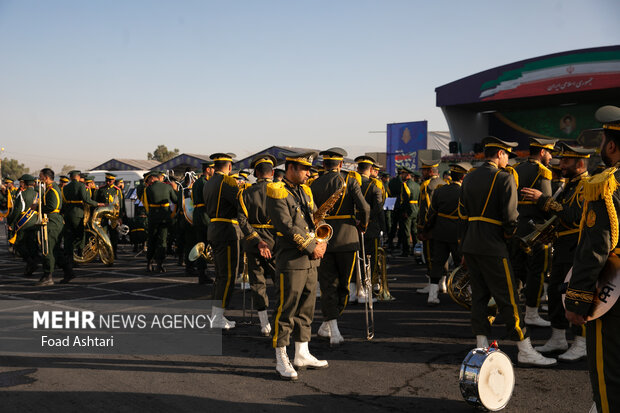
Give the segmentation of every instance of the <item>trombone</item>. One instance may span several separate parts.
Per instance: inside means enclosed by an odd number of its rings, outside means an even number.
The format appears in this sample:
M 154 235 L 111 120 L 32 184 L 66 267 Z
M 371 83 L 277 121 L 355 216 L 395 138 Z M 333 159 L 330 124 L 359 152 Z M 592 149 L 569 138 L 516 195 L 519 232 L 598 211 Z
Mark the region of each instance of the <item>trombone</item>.
M 360 231 L 361 257 L 358 254 L 357 261 L 357 275 L 360 287 L 364 290 L 366 295 L 365 306 L 365 314 L 366 336 L 366 340 L 373 340 L 375 333 L 374 315 L 373 298 L 373 294 L 371 276 L 371 257 L 366 255 L 364 240 L 364 232 Z M 362 273 L 360 266 L 363 267 L 363 280 L 361 279 Z
M 37 195 L 38 199 L 38 208 L 37 212 L 38 216 L 38 223 L 40 227 L 37 237 L 39 243 L 41 247 L 41 252 L 43 256 L 47 256 L 49 252 L 48 227 L 47 229 L 48 219 L 47 215 L 42 212 L 43 197 L 44 195 L 43 189 L 44 185 L 40 180 L 37 180 L 38 187 L 38 191 Z

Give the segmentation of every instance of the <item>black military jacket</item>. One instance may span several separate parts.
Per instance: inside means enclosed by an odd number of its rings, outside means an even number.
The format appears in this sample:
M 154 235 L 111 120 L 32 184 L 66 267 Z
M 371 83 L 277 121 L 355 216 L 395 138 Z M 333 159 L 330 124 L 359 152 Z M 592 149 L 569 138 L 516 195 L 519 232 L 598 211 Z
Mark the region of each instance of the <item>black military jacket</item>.
M 205 186 L 208 181 L 205 175 L 201 175 L 193 184 L 191 190 L 191 198 L 194 205 L 193 220 L 194 224 L 206 224 L 208 221 L 208 217 L 204 200 L 204 190 Z
M 618 237 L 618 226 L 620 214 L 620 188 L 618 184 L 620 177 L 620 163 L 613 167 L 608 169 L 592 177 L 584 186 L 584 199 L 586 203 L 580 237 L 574 257 L 572 275 L 566 295 L 565 305 L 566 309 L 584 316 L 588 315 L 596 295 L 596 284 L 608 257 L 612 253 L 619 254 Z
M 451 182 L 453 183 L 436 188 L 431 198 L 431 205 L 428 211 L 424 232 L 432 235 L 433 239 L 441 242 L 454 243 L 458 242 L 459 224 L 458 206 L 461 190 L 461 182 Z
M 543 196 L 548 197 L 552 196 L 551 186 L 552 172 L 538 161 L 530 159 L 517 165 L 514 168 L 518 175 L 518 209 L 519 215 L 516 235 L 520 237 L 526 236 L 535 229 L 529 222 L 531 220 L 538 225 L 542 223 L 550 216 L 540 209 L 534 201 L 526 201 L 520 192 L 522 188 L 531 188 L 536 189 L 542 192 Z
M 400 201 L 403 182 L 400 177 L 401 176 L 397 176 L 390 179 L 388 183 L 387 188 L 388 196 L 396 198 L 394 209 L 398 209 L 400 206 Z
M 207 235 L 209 241 L 213 242 L 222 241 L 232 241 L 241 239 L 242 235 L 237 218 L 238 214 L 237 208 L 239 188 L 236 179 L 217 171 L 205 184 L 203 190 L 203 197 L 206 208 L 206 212 L 210 219 L 209 228 Z M 193 200 L 197 201 L 196 196 Z
M 462 244 L 463 253 L 504 257 L 509 257 L 509 251 L 506 241 L 513 236 L 517 225 L 517 187 L 513 175 L 509 172 L 499 169 L 496 164 L 487 160 L 483 165 L 470 172 L 465 176 L 462 186 L 459 204 L 459 216 L 464 222 L 464 238 Z
M 382 186 L 380 181 L 374 178 L 369 178 L 365 176 L 361 176 L 362 181 L 361 190 L 367 203 L 370 205 L 370 217 L 366 231 L 365 236 L 369 238 L 379 238 L 382 231 L 386 233 L 386 227 L 384 218 L 383 207 L 384 202 Z
M 73 180 L 61 188 L 61 192 L 63 203 L 63 214 L 66 218 L 70 217 L 77 218 L 82 218 L 84 215 L 84 204 L 97 207 L 98 203 L 91 199 L 89 192 L 83 183 Z
M 360 188 L 361 182 L 361 176 L 356 172 L 340 172 L 336 169 L 327 172 L 315 180 L 311 187 L 314 199 L 318 208 L 346 182 L 346 189 L 327 216 L 325 221 L 333 227 L 334 232 L 332 238 L 328 243 L 327 252 L 357 251 L 359 247 L 359 236 L 355 220 L 358 219 L 363 227 L 367 227 L 371 208 L 365 200 Z
M 427 213 L 430 208 L 431 200 L 432 195 L 435 189 L 445 184 L 445 181 L 438 176 L 433 176 L 423 182 L 420 186 L 420 190 L 419 199 L 418 203 L 419 211 L 417 218 L 417 226 L 419 231 L 423 231 L 427 218 Z
M 311 189 L 305 185 L 295 185 L 285 179 L 281 182 L 268 183 L 266 189 L 267 193 L 266 206 L 267 216 L 270 217 L 277 235 L 274 248 L 275 252 L 276 268 L 285 270 L 314 268 L 318 266 L 320 261 L 311 259 L 311 255 L 316 246 L 315 227 L 313 220 L 313 214 L 316 209 Z
M 250 187 L 239 192 L 238 199 L 239 203 L 238 208 L 238 218 L 239 224 L 244 236 L 244 250 L 249 251 L 256 250 L 257 244 L 261 241 L 266 242 L 270 249 L 274 249 L 275 239 L 275 228 L 267 211 L 267 186 L 272 180 L 260 179 Z

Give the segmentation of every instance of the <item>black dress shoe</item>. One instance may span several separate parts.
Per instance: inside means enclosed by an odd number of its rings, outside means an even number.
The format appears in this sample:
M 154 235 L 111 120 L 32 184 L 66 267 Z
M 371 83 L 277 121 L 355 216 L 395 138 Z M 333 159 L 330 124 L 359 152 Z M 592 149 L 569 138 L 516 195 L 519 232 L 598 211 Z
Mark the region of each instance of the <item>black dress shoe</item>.
M 53 277 L 52 276 L 50 273 L 45 273 L 39 280 L 35 285 L 36 286 L 49 286 L 54 285 Z

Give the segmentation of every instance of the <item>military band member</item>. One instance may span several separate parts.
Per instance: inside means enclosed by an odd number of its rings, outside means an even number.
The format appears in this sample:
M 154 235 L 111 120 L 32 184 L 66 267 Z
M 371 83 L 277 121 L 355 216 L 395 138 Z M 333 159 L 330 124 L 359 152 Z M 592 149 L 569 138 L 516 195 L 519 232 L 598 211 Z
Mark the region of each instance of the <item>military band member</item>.
M 207 244 L 208 220 L 209 219 L 204 201 L 204 188 L 207 182 L 213 175 L 213 169 L 214 165 L 213 161 L 210 161 L 202 163 L 202 170 L 203 174 L 193 183 L 191 190 L 191 198 L 194 206 L 193 215 L 193 227 L 195 242 L 197 243 L 202 242 Z M 196 262 L 196 266 L 198 270 L 198 284 L 205 284 L 213 282 L 206 272 L 207 264 L 205 257 L 199 257 Z
M 209 157 L 214 161 L 215 174 L 206 182 L 203 191 L 203 197 L 206 208 L 206 212 L 210 219 L 207 238 L 213 249 L 216 275 L 213 298 L 216 303 L 212 308 L 212 315 L 215 319 L 212 325 L 216 328 L 230 329 L 235 327 L 235 322 L 227 320 L 224 316 L 224 311 L 228 307 L 234 288 L 234 283 L 238 270 L 240 242 L 242 235 L 237 218 L 237 199 L 239 188 L 235 179 L 229 176 L 232 166 L 234 154 L 216 153 Z
M 45 186 L 43 198 L 38 202 L 42 202 L 42 213 L 47 216 L 47 246 L 48 254 L 43 256 L 43 275 L 35 285 L 38 286 L 48 286 L 54 284 L 53 277 L 53 272 L 57 260 L 63 267 L 63 257 L 60 245 L 60 239 L 63 229 L 63 219 L 60 213 L 62 206 L 62 199 L 59 186 L 54 182 L 54 172 L 49 168 L 44 168 L 40 171 L 39 178 Z
M 280 169 L 275 169 L 274 171 L 274 175 L 273 182 L 281 182 L 283 179 L 285 175 L 285 171 L 284 171 Z
M 363 195 L 370 208 L 370 216 L 367 228 L 364 234 L 365 251 L 371 258 L 371 266 L 372 274 L 367 274 L 375 279 L 378 279 L 377 268 L 377 261 L 378 249 L 380 245 L 380 239 L 381 233 L 386 231 L 383 210 L 384 199 L 383 192 L 383 185 L 379 179 L 371 177 L 372 171 L 376 162 L 371 156 L 360 156 L 354 159 L 358 166 L 358 172 L 362 179 L 361 190 Z M 359 303 L 364 303 L 368 297 L 366 297 L 364 289 L 360 288 L 357 299 Z
M 585 186 L 584 195 L 585 203 L 580 236 L 574 258 L 572 276 L 569 282 L 565 300 L 566 316 L 571 323 L 577 325 L 586 325 L 586 339 L 590 379 L 597 411 L 603 413 L 620 411 L 620 361 L 618 357 L 620 346 L 620 302 L 616 302 L 611 309 L 600 317 L 585 323 L 595 300 L 606 300 L 612 292 L 609 287 L 597 293 L 597 282 L 601 278 L 605 264 L 610 255 L 619 253 L 618 236 L 618 224 L 620 216 L 620 168 L 620 108 L 612 106 L 604 106 L 596 111 L 596 119 L 603 124 L 604 137 L 600 152 L 602 159 L 609 168 L 592 178 Z
M 136 198 L 134 202 L 134 217 L 130 222 L 130 241 L 133 245 L 133 252 L 142 251 L 147 240 L 146 229 L 147 231 L 147 217 L 146 210 L 144 206 L 144 193 L 146 188 L 145 179 L 148 173 L 145 173 L 136 186 Z
M 519 192 L 522 188 L 531 188 L 539 190 L 546 198 L 553 195 L 551 188 L 552 171 L 547 167 L 552 157 L 552 153 L 556 140 L 530 137 L 529 142 L 529 148 L 530 154 L 528 160 L 520 163 L 514 169 L 518 175 L 518 209 L 519 215 L 516 236 L 520 238 L 525 237 L 535 229 L 532 223 L 538 225 L 544 223 L 550 215 L 536 206 L 535 202 L 524 199 L 524 195 Z M 550 326 L 550 322 L 541 318 L 538 312 L 545 278 L 550 268 L 551 258 L 551 246 L 547 244 L 537 244 L 532 247 L 532 251 L 529 255 L 522 249 L 518 238 L 514 238 L 511 254 L 511 259 L 516 276 L 525 284 L 526 312 L 524 322 L 529 325 L 544 327 Z
M 14 201 L 14 206 L 7 218 L 7 223 L 11 232 L 13 232 L 15 250 L 26 263 L 24 275 L 29 276 L 36 270 L 38 264 L 37 225 L 37 214 L 30 208 L 33 204 L 37 195 L 34 189 L 35 181 L 34 175 L 24 174 L 19 179 L 21 188 L 23 183 L 23 189 L 19 191 Z M 26 215 L 30 215 L 29 219 Z
M 412 243 L 415 247 L 416 237 L 412 232 L 419 213 L 419 204 L 420 186 L 412 178 L 413 171 L 405 167 L 401 167 L 400 178 L 402 182 L 400 192 L 398 214 L 398 236 L 402 249 L 401 257 L 408 257 L 411 253 Z
M 72 181 L 60 189 L 63 204 L 64 232 L 64 270 L 65 275 L 61 283 L 67 283 L 74 277 L 73 268 L 73 254 L 76 249 L 81 247 L 84 235 L 84 206 L 88 205 L 92 207 L 103 206 L 104 204 L 92 200 L 84 184 L 79 181 L 80 171 L 73 170 L 68 173 Z
M 68 176 L 62 175 L 59 178 L 59 182 L 58 184 L 61 189 L 67 184 L 68 184 L 70 180 Z
M 98 189 L 94 198 L 98 203 L 111 204 L 115 202 L 115 198 L 119 204 L 119 217 L 117 221 L 118 225 L 122 224 L 122 217 L 124 214 L 125 208 L 121 189 L 115 184 L 116 178 L 115 174 L 108 172 L 105 176 L 105 184 Z M 115 257 L 116 255 L 118 240 L 118 232 L 112 228 L 108 219 L 101 219 L 101 226 L 107 230 L 113 249 Z
M 586 357 L 586 347 L 585 328 L 579 327 L 573 329 L 576 339 L 569 350 L 566 338 L 566 331 L 569 327 L 562 302 L 560 289 L 572 264 L 579 236 L 579 229 L 584 203 L 584 187 L 588 179 L 588 159 L 595 151 L 591 149 L 576 148 L 563 143 L 558 143 L 555 148 L 561 150 L 558 155 L 563 176 L 567 181 L 561 192 L 553 197 L 543 195 L 541 191 L 531 188 L 522 188 L 521 193 L 525 200 L 533 202 L 543 211 L 556 215 L 559 221 L 557 232 L 558 237 L 552 246 L 554 250 L 548 291 L 548 303 L 552 332 L 551 337 L 543 346 L 539 346 L 535 349 L 543 353 L 547 352 L 564 351 L 557 357 L 561 361 L 575 361 Z
M 277 298 L 276 303 L 277 312 L 274 317 L 274 334 L 272 342 L 276 355 L 276 370 L 282 379 L 297 380 L 298 376 L 295 368 L 326 368 L 329 364 L 324 360 L 318 360 L 309 352 L 308 343 L 311 338 L 311 326 L 315 310 L 317 277 L 317 267 L 325 252 L 327 244 L 316 240 L 313 213 L 317 208 L 310 189 L 304 184 L 310 176 L 310 169 L 317 152 L 309 152 L 286 156 L 284 182 L 267 184 L 267 211 L 272 220 L 277 235 L 275 249 Z M 291 335 L 295 341 L 295 351 L 294 368 L 289 361 L 287 350 Z
M 427 274 L 430 280 L 430 273 L 432 269 L 432 235 L 423 232 L 427 219 L 427 213 L 430 208 L 431 198 L 434 190 L 445 183 L 439 176 L 438 171 L 440 160 L 428 159 L 420 158 L 420 168 L 422 175 L 422 182 L 420 185 L 419 204 L 419 211 L 416 222 L 417 230 L 417 236 L 423 245 L 423 253 L 425 258 L 427 269 Z M 430 283 L 427 286 L 416 291 L 420 293 L 428 293 L 430 290 Z
M 184 209 L 184 200 L 191 192 L 191 177 L 190 175 L 191 169 L 187 167 L 182 183 L 178 188 L 176 214 L 177 239 L 178 255 L 178 265 L 185 265 L 185 273 L 195 275 L 196 271 L 194 267 L 195 263 L 189 260 L 189 254 L 191 250 L 196 243 L 195 234 L 191 223 L 186 217 Z M 194 219 L 193 216 L 189 218 Z
M 168 230 L 171 221 L 170 204 L 177 202 L 177 194 L 175 190 L 176 184 L 169 185 L 163 182 L 163 173 L 159 171 L 154 171 L 149 175 L 152 182 L 145 190 L 145 195 L 146 201 L 144 205 L 148 214 L 147 266 L 147 272 L 151 272 L 156 271 L 161 273 L 166 272 L 163 263 L 165 259 L 167 242 Z M 158 268 L 153 268 L 153 259 L 156 263 Z
M 461 261 L 461 255 L 459 243 L 459 225 L 458 206 L 461 190 L 461 184 L 466 174 L 472 167 L 470 163 L 463 162 L 450 165 L 450 183 L 436 188 L 431 198 L 431 204 L 429 209 L 425 226 L 423 230 L 427 234 L 432 233 L 432 263 L 430 277 L 429 295 L 427 301 L 429 305 L 436 305 L 440 303 L 438 295 L 440 279 L 446 275 L 447 262 L 451 254 L 454 262 L 457 266 Z
M 323 158 L 325 173 L 315 180 L 311 187 L 314 200 L 319 207 L 325 203 L 331 196 L 344 186 L 344 191 L 325 219 L 333 228 L 333 235 L 327 246 L 327 250 L 318 271 L 321 291 L 321 308 L 325 321 L 319 330 L 319 335 L 323 337 L 330 337 L 330 345 L 337 345 L 345 341 L 338 329 L 337 320 L 346 307 L 352 290 L 349 286 L 356 267 L 358 252 L 360 248 L 358 227 L 363 231 L 367 226 L 369 218 L 370 208 L 364 198 L 360 188 L 361 178 L 357 172 L 340 172 L 346 151 L 341 148 L 332 148 L 319 153 Z
M 96 185 L 94 181 L 94 176 L 90 175 L 87 175 L 84 179 L 84 184 L 85 184 L 90 196 L 91 196 L 91 200 L 96 198 L 97 189 Z
M 552 173 L 551 188 L 552 194 L 555 194 L 559 188 L 563 186 L 566 180 L 563 176 L 562 170 L 560 166 L 560 160 L 555 156 L 560 154 L 552 153 L 553 157 L 549 162 L 549 168 Z M 557 153 L 557 147 L 556 150 Z
M 397 170 L 397 176 L 390 179 L 387 184 L 387 190 L 389 197 L 395 198 L 395 202 L 393 210 L 388 215 L 390 229 L 388 233 L 387 245 L 389 249 L 394 249 L 393 241 L 399 228 L 399 221 L 401 218 L 400 209 L 400 205 L 401 192 L 403 188 L 403 183 L 408 180 L 407 175 L 412 173 L 405 168 L 399 167 Z M 398 243 L 402 246 L 403 240 L 400 239 L 401 235 L 399 232 L 399 239 Z
M 509 251 L 507 242 L 514 234 L 517 224 L 517 187 L 513 174 L 502 169 L 507 165 L 509 156 L 516 156 L 512 151 L 518 143 L 506 142 L 494 137 L 488 137 L 483 140 L 485 163 L 466 175 L 463 182 L 459 204 L 459 216 L 464 222 L 465 229 L 462 250 L 469 273 L 472 296 L 472 328 L 477 340 L 477 347 L 488 347 L 488 337 L 491 331 L 490 323 L 487 317 L 487 309 L 490 298 L 494 298 L 500 313 L 506 325 L 507 333 L 510 339 L 516 340 L 519 348 L 518 359 L 519 364 L 538 366 L 549 366 L 557 363 L 555 359 L 546 358 L 533 349 L 521 316 L 515 278 L 509 259 Z
M 272 256 L 275 242 L 275 230 L 267 210 L 267 185 L 272 182 L 273 168 L 277 159 L 271 155 L 265 154 L 256 156 L 252 161 L 251 167 L 257 180 L 253 185 L 239 192 L 238 221 L 244 236 L 243 241 L 243 249 L 246 254 L 250 284 L 259 318 L 261 327 L 261 334 L 268 337 L 271 332 L 267 310 L 269 306 L 266 284 L 266 275 L 274 281 L 275 269 L 275 263 Z

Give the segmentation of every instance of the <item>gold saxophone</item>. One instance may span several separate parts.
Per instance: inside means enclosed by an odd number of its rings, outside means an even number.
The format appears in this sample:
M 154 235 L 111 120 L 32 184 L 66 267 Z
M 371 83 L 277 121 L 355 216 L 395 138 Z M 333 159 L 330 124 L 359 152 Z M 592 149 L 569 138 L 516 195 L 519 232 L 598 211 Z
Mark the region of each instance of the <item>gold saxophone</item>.
M 318 242 L 326 242 L 330 240 L 333 234 L 333 227 L 325 222 L 325 218 L 340 198 L 346 189 L 347 184 L 341 176 L 341 180 L 343 185 L 328 198 L 317 210 L 314 214 L 315 235 Z

